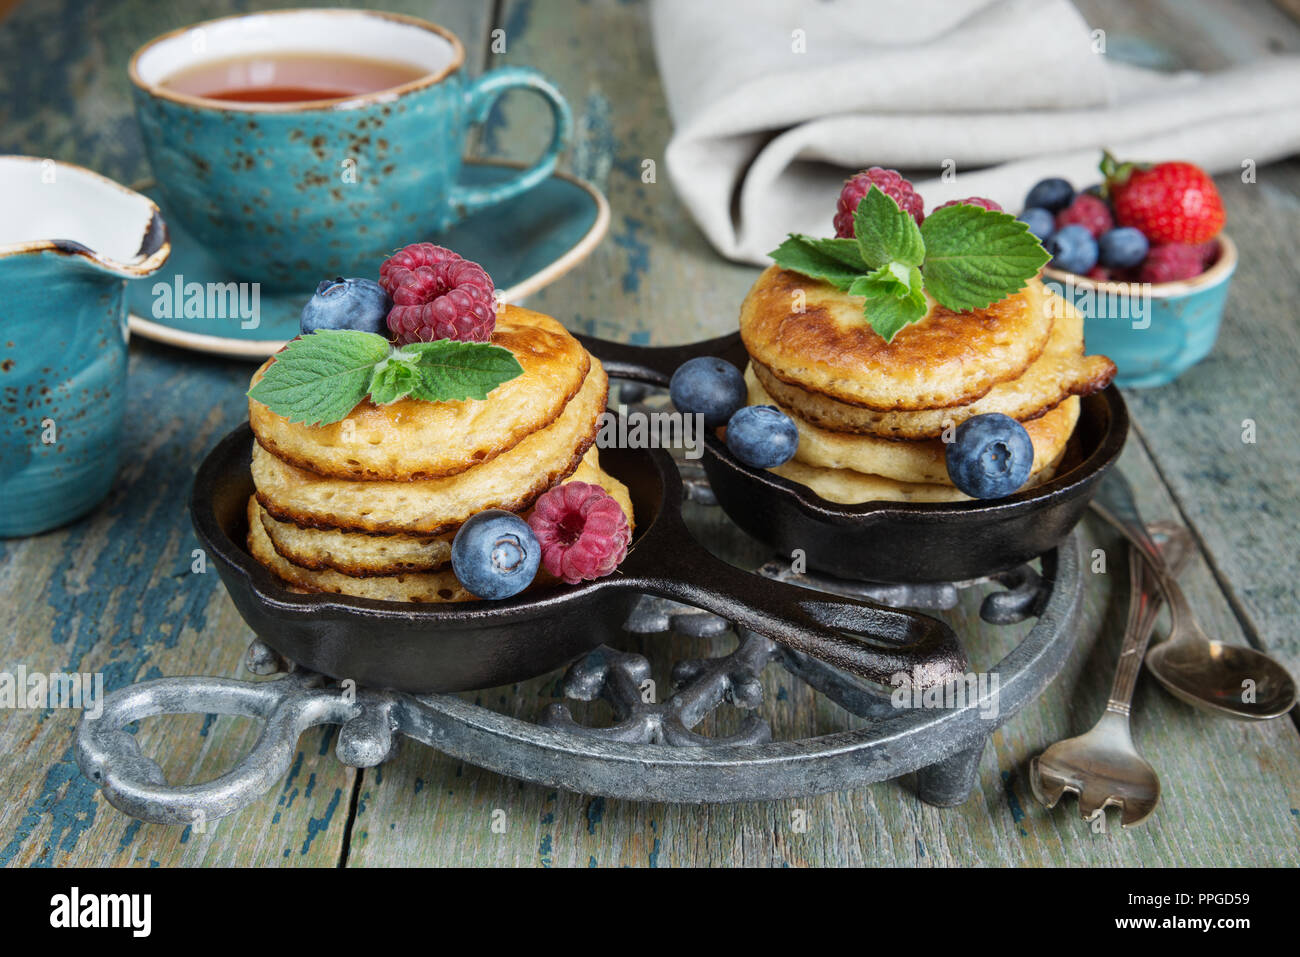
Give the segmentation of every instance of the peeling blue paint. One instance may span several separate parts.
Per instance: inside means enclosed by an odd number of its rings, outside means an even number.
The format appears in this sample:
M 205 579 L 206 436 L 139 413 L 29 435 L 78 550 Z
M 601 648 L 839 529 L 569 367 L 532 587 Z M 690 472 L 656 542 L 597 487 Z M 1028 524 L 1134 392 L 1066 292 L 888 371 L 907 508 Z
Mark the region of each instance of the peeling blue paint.
M 612 242 L 627 253 L 627 266 L 621 278 L 622 290 L 626 293 L 636 293 L 640 291 L 642 279 L 646 276 L 649 270 L 649 245 L 640 235 L 645 226 L 644 222 L 634 217 L 624 216 L 622 231 L 611 234 Z
M 1001 776 L 1014 824 L 1020 825 L 1025 818 L 1025 814 L 1013 787 L 1011 775 L 1006 771 L 1002 771 Z M 1018 830 L 1022 836 L 1028 836 L 1028 831 L 1021 825 Z
M 604 192 L 619 146 L 612 123 L 613 110 L 609 99 L 597 88 L 588 93 L 578 121 L 578 134 L 575 139 L 572 167 L 574 174 L 592 183 Z M 633 160 L 633 167 L 639 169 L 637 162 Z
M 507 125 L 500 98 L 493 106 L 486 120 L 481 126 L 482 144 L 487 153 L 500 155 L 502 151 L 502 135 Z M 509 56 L 510 49 L 526 32 L 531 15 L 531 0 L 521 0 L 511 6 L 510 12 L 503 26 L 505 32 L 506 48 L 505 56 Z M 493 62 L 499 65 L 502 61 L 502 55 L 497 55 Z
M 594 797 L 588 804 L 586 813 L 588 824 L 588 833 L 595 834 L 597 824 L 602 820 L 605 807 L 605 801 L 603 797 Z
M 143 822 L 137 819 L 132 819 L 124 830 L 123 834 L 119 842 L 119 853 L 126 853 L 130 845 L 135 839 Z
M 35 830 L 49 817 L 50 833 L 39 856 L 31 862 L 33 866 L 53 866 L 55 852 L 70 852 L 74 850 L 82 834 L 93 824 L 97 810 L 94 798 L 97 788 L 81 774 L 74 761 L 70 746 L 58 762 L 52 765 L 46 774 L 39 794 L 20 819 L 9 842 L 0 851 L 0 866 L 6 866 L 12 861 Z
M 341 788 L 336 788 L 330 802 L 326 807 L 324 815 L 319 818 L 310 818 L 307 822 L 307 836 L 302 844 L 301 855 L 306 856 L 315 837 L 328 829 L 333 816 L 340 803 L 342 792 Z

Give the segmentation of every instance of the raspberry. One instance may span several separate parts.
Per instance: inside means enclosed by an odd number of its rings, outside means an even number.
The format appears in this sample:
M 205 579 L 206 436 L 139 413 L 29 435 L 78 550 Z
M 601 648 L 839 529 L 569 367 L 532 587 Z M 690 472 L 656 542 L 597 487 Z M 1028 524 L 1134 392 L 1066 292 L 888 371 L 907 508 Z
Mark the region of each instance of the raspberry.
M 1218 261 L 1221 251 L 1220 241 L 1216 239 L 1212 239 L 1195 246 L 1201 256 L 1202 265 L 1203 269 L 1207 269 Z
M 1153 247 L 1142 265 L 1139 277 L 1141 282 L 1154 283 L 1162 283 L 1191 278 L 1203 272 L 1202 253 L 1198 246 L 1179 243 L 1170 243 Z
M 557 485 L 540 497 L 528 522 L 542 548 L 542 564 L 546 571 L 570 584 L 609 575 L 626 556 L 631 534 L 627 518 L 619 504 L 600 486 L 578 481 Z
M 1114 220 L 1110 210 L 1105 201 L 1089 193 L 1079 193 L 1069 206 L 1059 212 L 1056 217 L 1056 226 L 1058 230 L 1068 225 L 1075 224 L 1084 226 L 1096 239 L 1114 226 Z
M 443 262 L 463 259 L 460 255 L 451 250 L 427 242 L 409 245 L 399 250 L 387 259 L 380 267 L 380 285 L 391 295 L 406 273 L 420 266 L 433 266 Z
M 1087 278 L 1100 281 L 1107 281 L 1111 279 L 1111 273 L 1108 268 L 1101 266 L 1095 266 L 1085 274 Z
M 969 197 L 964 199 L 949 201 L 938 206 L 932 213 L 944 208 L 957 205 L 974 205 L 988 210 L 1001 212 L 1004 209 L 997 203 L 989 199 L 981 197 Z
M 837 211 L 833 221 L 837 238 L 851 238 L 855 235 L 853 221 L 854 213 L 861 200 L 874 185 L 897 202 L 901 209 L 911 215 L 919 225 L 924 219 L 922 198 L 915 191 L 911 183 L 894 170 L 887 170 L 877 166 L 858 173 L 845 182 L 837 203 Z
M 476 263 L 464 259 L 452 251 L 427 243 L 405 247 L 385 262 L 380 269 L 381 282 L 394 304 L 387 317 L 388 328 L 397 344 L 444 339 L 485 342 L 490 340 L 495 326 L 494 284 L 485 270 Z

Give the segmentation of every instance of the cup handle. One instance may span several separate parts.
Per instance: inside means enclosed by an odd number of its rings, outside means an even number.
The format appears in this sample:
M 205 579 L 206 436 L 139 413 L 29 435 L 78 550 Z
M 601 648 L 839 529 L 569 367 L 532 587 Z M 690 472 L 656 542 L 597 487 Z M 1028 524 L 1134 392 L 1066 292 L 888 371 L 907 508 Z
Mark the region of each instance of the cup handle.
M 572 115 L 567 101 L 551 81 L 538 71 L 523 67 L 501 67 L 485 73 L 471 82 L 466 92 L 467 125 L 483 124 L 500 95 L 512 89 L 530 89 L 540 94 L 548 102 L 553 120 L 553 130 L 550 143 L 537 161 L 507 181 L 488 186 L 453 185 L 449 199 L 453 211 L 458 218 L 509 199 L 539 184 L 554 172 L 560 154 L 568 145 L 572 127 Z

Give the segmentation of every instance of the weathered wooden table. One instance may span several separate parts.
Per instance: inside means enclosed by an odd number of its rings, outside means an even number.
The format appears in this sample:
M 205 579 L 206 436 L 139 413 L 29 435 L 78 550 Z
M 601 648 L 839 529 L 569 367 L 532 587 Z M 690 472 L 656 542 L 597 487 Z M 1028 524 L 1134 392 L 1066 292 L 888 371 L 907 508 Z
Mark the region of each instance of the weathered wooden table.
M 958 809 L 921 805 L 906 779 L 849 792 L 766 804 L 685 806 L 617 802 L 540 788 L 465 766 L 430 749 L 408 745 L 388 764 L 361 773 L 335 760 L 332 728 L 307 733 L 284 785 L 251 807 L 197 833 L 131 821 L 106 804 L 72 762 L 73 711 L 11 711 L 0 720 L 0 860 L 12 865 L 299 864 L 333 866 L 440 864 L 644 865 L 765 864 L 1300 864 L 1300 736 L 1291 717 L 1260 725 L 1237 724 L 1195 712 L 1143 678 L 1135 701 L 1135 739 L 1164 782 L 1163 804 L 1144 828 L 1094 834 L 1069 798 L 1050 813 L 1034 802 L 1025 777 L 1028 759 L 1051 742 L 1090 726 L 1105 699 L 1125 613 L 1126 577 L 1119 557 L 1104 575 L 1089 575 L 1078 647 L 1057 683 L 992 738 L 972 798 Z M 1122 463 L 1148 518 L 1173 518 L 1193 528 L 1200 550 L 1183 580 L 1209 633 L 1267 648 L 1300 673 L 1296 535 L 1300 480 L 1295 409 L 1300 400 L 1300 343 L 1292 303 L 1300 273 L 1300 161 L 1260 168 L 1257 183 L 1219 179 L 1242 256 L 1217 352 L 1171 387 L 1127 394 L 1137 424 Z M 246 416 L 243 394 L 252 366 L 134 342 L 124 465 L 108 501 L 88 518 L 55 533 L 0 543 L 0 668 L 103 672 L 109 690 L 160 675 L 242 675 L 241 660 L 251 636 L 214 574 L 192 575 L 187 495 L 194 467 L 207 448 Z M 607 192 L 613 211 L 612 233 L 589 260 L 529 302 L 581 332 L 658 345 L 727 332 L 756 270 L 720 260 L 689 221 L 664 175 L 643 183 L 642 160 L 660 158 L 670 131 L 643 6 L 609 0 L 563 3 L 385 0 L 385 6 L 437 19 L 465 39 L 472 71 L 499 63 L 535 65 L 553 76 L 575 106 L 579 130 L 566 164 Z M 124 67 L 132 48 L 164 29 L 250 6 L 238 0 L 159 5 L 142 0 L 28 0 L 0 21 L 0 151 L 44 155 L 84 164 L 129 184 L 147 174 L 129 105 Z M 1127 3 L 1087 0 L 1080 5 L 1092 23 L 1107 30 L 1110 52 L 1158 66 L 1214 68 L 1272 51 L 1300 51 L 1300 27 L 1265 0 Z M 228 767 L 254 741 L 256 726 L 246 719 L 193 717 L 144 721 L 137 736 L 173 781 L 206 780 Z M 844 727 L 849 717 L 808 690 L 769 675 L 769 712 L 779 734 L 814 734 Z M 523 98 L 507 101 L 474 145 L 479 154 L 523 158 L 535 155 L 546 133 Z M 467 697 L 508 713 L 533 714 L 553 698 L 554 677 Z M 691 518 L 703 537 L 740 564 L 767 557 L 716 513 L 696 508 Z M 969 600 L 950 620 L 967 634 L 975 663 L 997 659 L 1016 633 L 980 625 Z M 683 638 L 628 639 L 662 669 L 688 646 Z M 1115 538 L 1089 519 L 1084 543 L 1123 556 Z M 506 50 L 492 54 L 490 33 L 505 30 Z M 1257 441 L 1242 443 L 1245 419 L 1255 420 Z M 807 830 L 792 827 L 795 810 L 806 812 Z

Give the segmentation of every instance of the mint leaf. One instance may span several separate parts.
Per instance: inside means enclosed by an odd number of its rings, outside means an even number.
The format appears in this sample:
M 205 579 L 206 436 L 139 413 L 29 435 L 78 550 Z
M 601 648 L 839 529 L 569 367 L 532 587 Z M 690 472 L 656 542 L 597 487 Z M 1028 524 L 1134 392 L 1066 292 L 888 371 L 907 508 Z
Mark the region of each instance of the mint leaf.
M 867 272 L 869 268 L 863 258 L 857 240 L 849 238 L 830 238 L 812 237 L 800 234 L 798 238 L 807 244 L 811 245 L 817 252 L 844 265 L 854 268 L 860 273 Z
M 481 342 L 468 342 L 445 339 L 432 342 L 409 344 L 402 351 L 415 357 L 411 365 L 414 377 L 409 395 L 413 398 L 431 401 L 458 401 L 468 399 L 484 399 L 499 385 L 520 375 L 523 370 L 513 353 L 503 347 Z
M 928 311 L 920 268 L 906 267 L 898 263 L 890 263 L 869 275 L 860 277 L 849 290 L 849 294 L 864 296 L 864 316 L 875 331 L 888 342 L 905 326 L 924 318 Z
M 345 418 L 366 395 L 375 366 L 389 354 L 390 344 L 384 337 L 375 334 L 346 330 L 321 330 L 292 340 L 267 369 L 262 378 L 248 393 L 249 397 L 263 403 L 273 412 L 295 422 L 313 425 L 328 424 Z
M 955 312 L 983 308 L 1020 290 L 1050 258 L 1038 240 L 1024 224 L 1008 214 L 970 205 L 961 204 L 937 210 L 926 218 L 920 229 L 925 245 L 925 257 L 922 266 L 926 288 L 938 302 Z
M 777 266 L 817 279 L 822 279 L 831 283 L 841 290 L 847 290 L 853 280 L 866 271 L 866 265 L 850 252 L 847 245 L 857 246 L 851 240 L 820 239 L 797 234 L 790 234 L 777 249 L 769 254 Z M 846 258 L 857 261 L 846 262 Z
M 368 390 L 372 402 L 379 405 L 390 404 L 408 395 L 415 386 L 418 378 L 413 362 L 408 359 L 403 359 L 402 353 L 397 353 L 375 368 Z
M 852 285 L 848 291 L 851 295 L 892 295 L 898 298 L 904 298 L 910 294 L 914 283 L 919 290 L 922 280 L 918 267 L 908 267 L 900 263 L 892 262 L 869 274 L 859 277 Z
M 920 266 L 925 258 L 927 245 L 914 219 L 900 208 L 895 200 L 884 193 L 876 186 L 872 186 L 855 211 L 854 222 L 856 241 L 863 260 L 869 268 L 876 269 L 895 260 L 907 266 Z
M 904 327 L 921 319 L 928 313 L 927 305 L 923 293 L 919 299 L 911 296 L 900 298 L 887 294 L 867 297 L 864 304 L 864 316 L 875 331 L 888 343 Z

